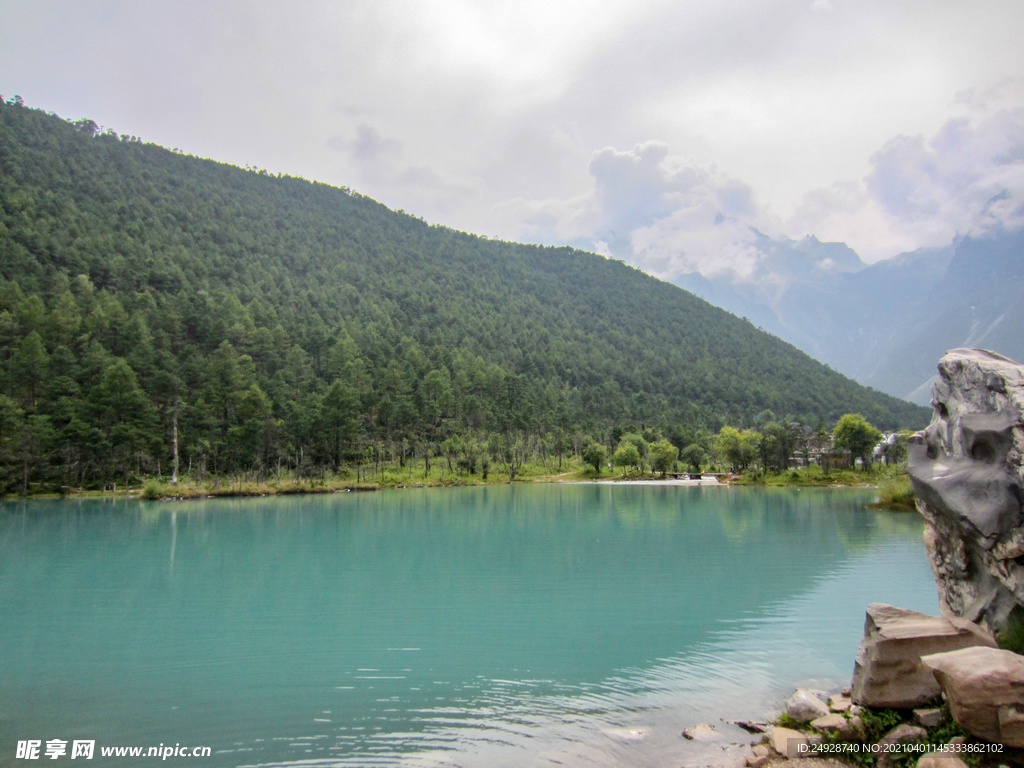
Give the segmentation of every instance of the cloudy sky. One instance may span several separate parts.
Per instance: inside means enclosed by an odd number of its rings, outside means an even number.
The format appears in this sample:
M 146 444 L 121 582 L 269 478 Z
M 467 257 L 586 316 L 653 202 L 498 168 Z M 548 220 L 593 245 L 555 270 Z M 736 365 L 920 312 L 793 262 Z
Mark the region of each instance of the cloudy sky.
M 868 262 L 918 247 L 947 244 L 955 234 L 1018 225 L 1024 187 L 1024 3 L 1016 0 L 523 0 L 195 2 L 5 0 L 0 6 L 0 93 L 69 118 L 89 117 L 114 130 L 201 156 L 344 185 L 437 223 L 502 238 L 551 243 L 566 242 L 617 255 L 664 278 L 686 271 L 745 270 L 754 259 L 752 226 L 772 236 L 847 241 Z

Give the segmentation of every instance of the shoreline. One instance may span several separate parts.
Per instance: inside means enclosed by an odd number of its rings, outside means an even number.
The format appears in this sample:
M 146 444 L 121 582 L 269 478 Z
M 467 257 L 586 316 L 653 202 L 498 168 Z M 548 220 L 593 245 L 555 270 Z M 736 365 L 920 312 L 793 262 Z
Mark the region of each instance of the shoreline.
M 577 472 L 565 472 L 561 474 L 528 476 L 514 480 L 482 480 L 475 478 L 456 478 L 450 482 L 421 482 L 389 483 L 344 481 L 336 484 L 268 483 L 246 483 L 239 487 L 231 481 L 214 483 L 215 487 L 199 489 L 194 484 L 177 486 L 161 483 L 151 492 L 153 481 L 148 481 L 140 487 L 131 485 L 125 490 L 77 490 L 67 493 L 8 494 L 0 498 L 4 502 L 29 500 L 90 499 L 118 499 L 152 501 L 181 501 L 226 498 L 251 498 L 298 495 L 308 495 L 430 488 L 452 488 L 539 484 L 614 485 L 667 487 L 737 487 L 760 488 L 878 488 L 886 479 L 879 477 L 861 482 L 825 482 L 803 476 L 798 481 L 765 483 L 750 480 L 740 475 L 726 476 L 720 481 L 718 474 L 699 479 L 650 477 L 646 478 L 583 476 Z M 869 505 L 875 509 L 905 510 L 902 506 L 877 503 Z

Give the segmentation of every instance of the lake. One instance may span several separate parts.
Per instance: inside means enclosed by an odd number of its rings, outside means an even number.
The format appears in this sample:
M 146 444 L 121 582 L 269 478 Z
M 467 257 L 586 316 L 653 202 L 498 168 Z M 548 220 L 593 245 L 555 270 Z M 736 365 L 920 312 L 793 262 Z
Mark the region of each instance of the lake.
M 576 484 L 384 491 L 375 493 L 157 503 L 134 501 L 27 501 L 0 504 L 0 765 L 12 764 L 18 739 L 96 740 L 95 765 L 127 763 L 100 755 L 101 746 L 210 746 L 210 759 L 168 758 L 208 766 L 289 765 L 523 766 L 528 765 L 676 765 L 708 748 L 681 739 L 681 728 L 722 717 L 758 718 L 771 712 L 798 682 L 848 684 L 868 602 L 878 601 L 937 614 L 936 592 L 916 515 L 870 511 L 873 491 L 844 489 L 770 489 Z

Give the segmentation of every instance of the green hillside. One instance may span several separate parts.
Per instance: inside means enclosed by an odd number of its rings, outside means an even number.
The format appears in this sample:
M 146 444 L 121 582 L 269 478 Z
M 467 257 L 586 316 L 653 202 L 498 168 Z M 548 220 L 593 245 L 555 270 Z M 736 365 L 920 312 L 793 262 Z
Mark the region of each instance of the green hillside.
M 86 485 L 166 470 L 175 420 L 184 464 L 220 473 L 276 465 L 330 467 L 380 451 L 440 453 L 442 442 L 453 437 L 486 441 L 496 435 L 602 436 L 615 425 L 687 429 L 751 425 L 764 409 L 812 422 L 858 411 L 881 428 L 924 424 L 928 411 L 857 385 L 787 344 L 669 284 L 592 253 L 494 241 L 426 223 L 346 189 L 239 168 L 181 154 L 23 106 L 0 103 L 0 485 L 18 487 L 27 469 L 33 481 Z

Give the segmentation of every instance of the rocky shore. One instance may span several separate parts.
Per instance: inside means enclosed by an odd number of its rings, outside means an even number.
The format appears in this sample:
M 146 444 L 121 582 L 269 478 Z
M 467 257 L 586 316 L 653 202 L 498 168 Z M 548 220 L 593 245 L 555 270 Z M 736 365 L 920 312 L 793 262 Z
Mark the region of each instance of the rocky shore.
M 851 685 L 842 691 L 796 690 L 772 724 L 736 723 L 754 735 L 748 744 L 730 743 L 724 760 L 703 762 L 707 765 L 762 767 L 793 763 L 794 768 L 821 768 L 841 764 L 887 768 L 954 768 L 1024 765 L 1024 366 L 987 350 L 957 349 L 942 357 L 933 389 L 933 418 L 928 428 L 911 438 L 909 468 L 918 512 L 925 518 L 925 542 L 937 585 L 942 616 L 930 616 L 880 603 L 867 606 L 864 635 L 856 657 Z M 693 741 L 715 742 L 724 736 L 713 724 L 703 723 L 687 728 L 682 736 Z
M 762 768 L 792 761 L 802 768 L 838 764 L 892 768 L 915 765 L 921 768 L 967 768 L 971 766 L 1024 765 L 1024 719 L 1020 715 L 1024 694 L 1024 656 L 997 647 L 996 639 L 986 630 L 966 620 L 932 616 L 877 603 L 868 607 L 863 638 L 858 651 L 851 684 L 841 690 L 797 689 L 772 722 L 724 721 L 752 735 L 741 743 L 724 728 L 706 722 L 684 729 L 684 739 L 721 747 L 720 760 L 708 759 L 707 751 L 693 765 L 720 765 L 724 768 Z

